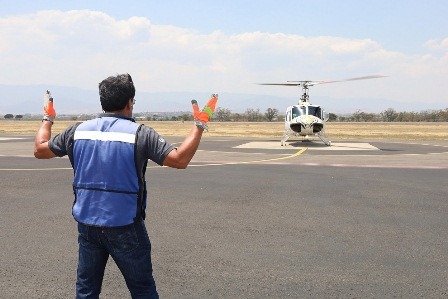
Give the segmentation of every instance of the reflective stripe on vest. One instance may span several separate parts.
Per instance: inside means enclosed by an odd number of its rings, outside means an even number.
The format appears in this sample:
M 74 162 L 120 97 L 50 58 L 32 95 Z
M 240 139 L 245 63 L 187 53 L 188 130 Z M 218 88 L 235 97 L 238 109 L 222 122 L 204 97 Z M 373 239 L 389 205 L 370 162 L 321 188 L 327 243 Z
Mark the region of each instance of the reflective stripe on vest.
M 77 127 L 74 136 L 74 147 L 73 151 L 75 176 L 73 185 L 75 194 L 75 202 L 73 206 L 73 216 L 79 222 L 90 225 L 103 226 L 123 226 L 133 223 L 139 215 L 139 190 L 141 190 L 135 162 L 135 147 L 136 135 L 139 125 L 129 120 L 112 117 L 101 117 L 83 123 Z

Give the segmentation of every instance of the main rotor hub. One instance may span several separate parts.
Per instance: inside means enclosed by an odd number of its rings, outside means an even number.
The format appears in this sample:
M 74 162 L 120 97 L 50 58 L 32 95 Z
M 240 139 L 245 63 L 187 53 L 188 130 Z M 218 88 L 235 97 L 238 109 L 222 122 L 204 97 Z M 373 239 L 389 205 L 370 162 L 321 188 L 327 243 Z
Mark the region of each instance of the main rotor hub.
M 309 105 L 309 100 L 308 85 L 303 83 L 302 88 L 303 93 L 298 104 L 303 104 L 308 103 Z

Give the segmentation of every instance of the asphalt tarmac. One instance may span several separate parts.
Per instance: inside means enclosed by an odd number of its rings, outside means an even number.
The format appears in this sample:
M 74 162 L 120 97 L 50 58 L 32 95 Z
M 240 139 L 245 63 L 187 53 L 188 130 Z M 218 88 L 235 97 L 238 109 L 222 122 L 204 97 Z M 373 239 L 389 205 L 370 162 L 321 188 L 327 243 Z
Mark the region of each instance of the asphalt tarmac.
M 291 141 L 283 148 L 278 140 L 231 138 L 212 138 L 206 136 L 191 164 L 186 170 L 176 170 L 149 164 L 148 169 L 149 195 L 146 221 L 153 248 L 154 275 L 161 298 L 448 298 L 448 141 L 333 141 L 331 148 L 316 142 Z M 73 172 L 66 157 L 40 161 L 33 157 L 33 137 L 0 135 L 0 220 L 1 230 L 0 253 L 0 298 L 74 298 L 77 260 L 77 240 L 76 223 L 71 216 Z M 101 298 L 130 298 L 125 282 L 113 261 L 108 261 Z M 169 142 L 178 143 L 180 138 L 168 137 Z

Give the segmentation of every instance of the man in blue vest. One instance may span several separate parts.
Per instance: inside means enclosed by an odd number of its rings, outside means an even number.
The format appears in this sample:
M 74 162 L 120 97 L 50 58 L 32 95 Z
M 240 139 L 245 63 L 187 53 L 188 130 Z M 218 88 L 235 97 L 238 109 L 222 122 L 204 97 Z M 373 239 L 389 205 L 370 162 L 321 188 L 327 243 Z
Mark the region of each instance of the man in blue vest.
M 132 298 L 159 298 L 152 273 L 151 246 L 144 222 L 147 194 L 145 176 L 148 159 L 160 165 L 182 169 L 187 167 L 198 147 L 204 130 L 215 109 L 218 95 L 213 95 L 203 110 L 199 110 L 197 102 L 192 100 L 195 124 L 182 144 L 176 148 L 163 138 L 153 129 L 136 123 L 132 118 L 135 90 L 131 76 L 127 74 L 108 77 L 99 84 L 100 101 L 104 113 L 97 118 L 70 126 L 58 135 L 51 137 L 51 128 L 56 116 L 50 91 L 46 91 L 42 125 L 36 134 L 34 154 L 37 159 L 45 159 L 67 155 L 74 170 L 73 188 L 75 197 L 72 213 L 78 224 L 79 255 L 76 288 L 76 298 L 99 298 L 105 268 L 109 255 L 113 258 L 124 277 Z

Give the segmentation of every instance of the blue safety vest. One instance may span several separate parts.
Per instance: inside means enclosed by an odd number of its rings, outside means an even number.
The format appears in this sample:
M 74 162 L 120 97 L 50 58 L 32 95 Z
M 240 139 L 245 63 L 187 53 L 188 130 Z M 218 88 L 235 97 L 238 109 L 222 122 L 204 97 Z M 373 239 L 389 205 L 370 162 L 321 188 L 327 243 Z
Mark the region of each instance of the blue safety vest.
M 79 222 L 89 225 L 115 227 L 129 225 L 142 218 L 144 195 L 144 178 L 140 178 L 136 166 L 135 155 L 137 136 L 140 125 L 130 120 L 114 117 L 100 117 L 80 124 L 76 129 L 74 136 L 73 158 L 74 176 L 73 186 L 75 195 L 75 200 L 72 211 L 74 218 Z

